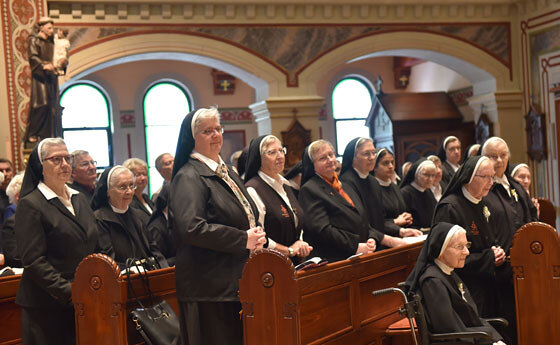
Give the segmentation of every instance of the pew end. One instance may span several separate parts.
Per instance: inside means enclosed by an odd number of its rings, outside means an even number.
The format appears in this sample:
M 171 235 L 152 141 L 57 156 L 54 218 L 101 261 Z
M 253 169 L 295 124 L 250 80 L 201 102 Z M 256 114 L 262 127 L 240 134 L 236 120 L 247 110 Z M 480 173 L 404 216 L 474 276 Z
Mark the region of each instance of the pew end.
M 92 254 L 83 259 L 76 270 L 75 279 L 72 285 L 72 299 L 75 309 L 76 335 L 78 345 L 88 345 L 99 344 L 102 338 L 103 343 L 121 345 L 143 343 L 142 339 L 136 330 L 130 318 L 130 311 L 137 307 L 134 297 L 129 294 L 128 284 L 133 284 L 133 288 L 140 299 L 148 303 L 148 292 L 140 279 L 134 279 L 139 275 L 133 274 L 129 283 L 125 275 L 120 275 L 121 270 L 111 258 L 102 254 Z M 166 300 L 178 314 L 178 305 L 175 292 L 174 267 L 147 272 L 154 297 L 161 300 Z
M 379 343 L 390 336 L 386 328 L 403 317 L 398 315 L 398 310 L 402 305 L 400 297 L 395 295 L 388 295 L 376 298 L 371 295 L 371 291 L 396 286 L 405 279 L 413 268 L 423 243 L 417 243 L 365 255 L 353 260 L 344 260 L 306 271 L 296 271 L 289 258 L 273 250 L 263 249 L 252 254 L 245 267 L 240 282 L 240 299 L 243 309 L 243 317 L 245 345 L 270 344 L 364 344 Z

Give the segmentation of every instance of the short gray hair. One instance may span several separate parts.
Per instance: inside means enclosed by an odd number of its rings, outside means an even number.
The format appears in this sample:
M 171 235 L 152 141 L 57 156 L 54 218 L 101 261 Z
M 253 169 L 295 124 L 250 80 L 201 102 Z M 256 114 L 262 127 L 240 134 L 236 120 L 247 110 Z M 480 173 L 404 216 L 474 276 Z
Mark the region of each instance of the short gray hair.
M 49 149 L 54 146 L 66 146 L 65 141 L 61 138 L 48 138 L 41 141 L 40 152 L 39 151 L 40 161 L 43 162 L 45 158 L 47 158 L 48 152 L 49 154 Z
M 261 157 L 265 153 L 270 145 L 276 142 L 280 143 L 281 146 L 282 144 L 281 142 L 276 136 L 272 135 L 267 135 L 260 144 L 260 151 Z
M 147 163 L 142 160 L 138 158 L 129 158 L 123 162 L 123 166 L 131 170 L 138 166 L 140 166 L 148 170 L 148 168 Z
M 166 155 L 173 156 L 169 153 L 162 153 L 156 158 L 155 162 L 155 166 L 158 171 L 161 170 L 162 166 L 162 161 L 163 159 Z
M 220 120 L 220 114 L 216 106 L 211 106 L 213 107 L 205 108 L 200 108 L 197 112 L 198 114 L 195 113 L 196 117 L 192 127 L 193 129 L 193 137 L 197 131 L 201 121 L 207 119 L 214 118 L 212 119 L 217 119 L 218 123 Z
M 89 155 L 89 152 L 84 150 L 76 150 L 71 153 L 71 154 L 73 158 L 72 163 L 72 169 L 75 169 L 78 160 L 77 158 L 85 155 Z
M 308 154 L 312 162 L 314 161 L 314 157 L 321 148 L 326 145 L 329 145 L 334 152 L 334 148 L 332 144 L 328 141 L 323 139 L 319 139 L 311 143 L 308 148 Z
M 22 185 L 24 175 L 23 172 L 20 172 L 12 178 L 12 179 L 8 185 L 6 190 L 6 194 L 8 195 L 10 202 L 11 203 L 17 203 L 15 196 L 20 193 L 20 192 Z
M 107 182 L 107 190 L 111 189 L 116 182 L 118 176 L 122 175 L 124 173 L 128 173 L 133 179 L 134 181 L 134 175 L 132 171 L 128 168 L 123 166 L 118 166 L 113 169 L 115 169 L 111 174 L 110 178 Z

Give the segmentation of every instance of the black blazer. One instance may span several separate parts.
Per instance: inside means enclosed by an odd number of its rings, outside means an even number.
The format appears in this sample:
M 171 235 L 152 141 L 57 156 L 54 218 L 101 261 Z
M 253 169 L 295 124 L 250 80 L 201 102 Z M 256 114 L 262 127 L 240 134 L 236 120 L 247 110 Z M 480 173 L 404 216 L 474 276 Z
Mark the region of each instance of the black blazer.
M 342 260 L 356 253 L 359 243 L 365 242 L 370 238 L 374 238 L 379 246 L 384 235 L 370 227 L 359 197 L 352 189 L 343 185 L 343 189 L 353 202 L 355 206 L 350 204 L 324 180 L 319 175 L 315 175 L 303 185 L 299 194 L 299 200 L 305 214 L 304 239 L 315 248 L 310 256 L 319 256 L 331 262 Z
M 442 177 L 441 184 L 444 192 L 447 186 L 453 177 L 455 173 L 455 171 L 448 161 L 444 161 L 442 164 Z
M 133 257 L 133 246 L 137 250 L 142 250 L 148 256 L 153 256 L 158 262 L 161 268 L 168 267 L 166 260 L 155 243 L 149 239 L 147 230 L 141 219 L 142 215 L 141 211 L 137 209 L 129 207 L 130 217 L 134 225 L 134 229 L 125 229 L 116 214 L 109 205 L 94 212 L 100 232 L 99 239 L 99 246 L 100 252 L 109 256 L 115 260 L 119 266 L 121 270 L 126 268 L 126 259 Z M 138 237 L 136 238 L 142 243 L 136 243 L 130 234 L 133 230 Z M 142 259 L 140 256 L 135 259 Z M 136 247 L 141 246 L 141 248 Z
M 238 301 L 238 281 L 241 277 L 243 268 L 250 253 L 246 248 L 247 236 L 246 230 L 250 228 L 247 216 L 242 206 L 228 185 L 202 162 L 191 158 L 174 177 L 171 183 L 169 203 L 169 220 L 177 242 L 175 269 L 177 298 L 182 302 L 205 301 L 213 302 L 222 301 Z M 228 166 L 229 176 L 234 180 L 250 204 L 256 219 L 258 219 L 258 211 L 238 175 Z
M 46 308 L 71 308 L 71 283 L 74 278 L 74 273 L 81 260 L 94 252 L 98 238 L 98 231 L 94 215 L 85 196 L 78 194 L 72 196 L 71 200 L 76 216 L 72 215 L 57 197 L 48 201 L 39 190 L 35 189 L 19 201 L 16 214 L 15 224 L 16 241 L 24 269 L 16 299 L 16 303 L 23 307 Z
M 140 211 L 139 215 L 141 218 L 144 225 L 147 225 L 150 219 L 152 214 L 149 212 L 138 198 L 137 198 L 135 194 L 131 203 L 128 207 L 134 208 Z M 147 204 L 149 205 L 152 210 L 152 213 L 155 211 L 155 205 L 150 199 L 147 194 L 142 194 L 142 197 Z
M 0 238 L 1 246 L 1 251 L 4 255 L 5 259 L 5 265 L 15 268 L 21 268 L 22 266 L 21 260 L 17 248 L 15 234 L 15 214 L 5 219 L 2 225 Z

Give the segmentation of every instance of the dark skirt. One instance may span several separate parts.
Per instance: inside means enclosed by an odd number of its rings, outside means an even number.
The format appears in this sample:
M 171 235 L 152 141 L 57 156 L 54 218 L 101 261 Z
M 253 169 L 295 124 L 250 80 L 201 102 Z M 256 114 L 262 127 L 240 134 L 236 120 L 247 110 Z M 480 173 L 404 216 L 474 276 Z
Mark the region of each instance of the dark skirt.
M 243 325 L 240 317 L 241 305 L 239 302 L 179 302 L 181 330 L 181 336 L 184 345 L 243 345 Z
M 21 320 L 22 336 L 22 345 L 76 345 L 76 338 L 74 312 L 74 308 L 64 309 L 52 309 L 30 308 L 21 307 L 22 316 Z

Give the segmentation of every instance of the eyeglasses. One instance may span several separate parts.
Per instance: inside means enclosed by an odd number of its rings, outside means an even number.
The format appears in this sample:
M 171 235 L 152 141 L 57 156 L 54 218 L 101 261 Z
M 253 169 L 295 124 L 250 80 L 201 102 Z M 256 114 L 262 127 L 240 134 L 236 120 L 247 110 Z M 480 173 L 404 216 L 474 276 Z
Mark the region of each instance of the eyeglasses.
M 93 160 L 89 161 L 83 161 L 77 165 L 80 167 L 84 167 L 83 168 L 90 166 L 88 165 L 91 165 L 95 167 L 96 167 L 97 163 L 97 161 Z
M 479 177 L 485 180 L 485 182 L 493 182 L 495 177 L 495 175 L 476 175 L 474 176 Z
M 282 147 L 281 149 L 269 150 L 265 151 L 264 153 L 269 156 L 273 156 L 275 157 L 278 155 L 282 155 L 282 156 L 286 155 L 287 151 L 286 147 Z
M 503 152 L 499 154 L 487 154 L 486 156 L 492 160 L 495 161 L 497 161 L 499 157 L 502 160 L 504 160 L 508 158 L 509 156 L 509 152 Z
M 146 177 L 149 175 L 145 172 L 138 172 L 140 173 L 136 173 L 132 174 L 135 176 L 133 177 L 139 177 L 143 176 Z
M 436 176 L 436 174 L 432 174 L 422 173 L 420 174 L 427 178 L 435 178 Z
M 334 153 L 335 152 L 329 152 L 329 153 L 318 158 L 317 157 L 317 161 L 321 162 L 321 163 L 325 162 L 329 159 L 332 159 L 336 157 Z
M 375 150 L 365 151 L 360 153 L 360 155 L 367 158 L 372 157 L 376 157 L 378 151 L 374 149 Z
M 215 133 L 219 134 L 223 134 L 224 132 L 224 127 L 222 126 L 217 126 L 219 127 L 212 128 L 208 128 L 204 130 L 199 131 L 199 133 L 200 133 L 207 136 L 213 135 Z
M 72 155 L 65 155 L 61 156 L 54 156 L 43 159 L 43 161 L 53 161 L 51 162 L 55 165 L 61 165 L 62 161 L 64 160 L 67 164 L 71 165 L 74 159 Z
M 115 187 L 118 191 L 123 192 L 125 192 L 130 189 L 131 190 L 133 191 L 137 189 L 136 185 L 132 184 L 123 184 Z
M 473 242 L 466 242 L 466 243 L 461 245 L 457 245 L 450 248 L 453 248 L 457 250 L 462 251 L 466 248 L 469 249 L 471 247 L 472 243 Z

